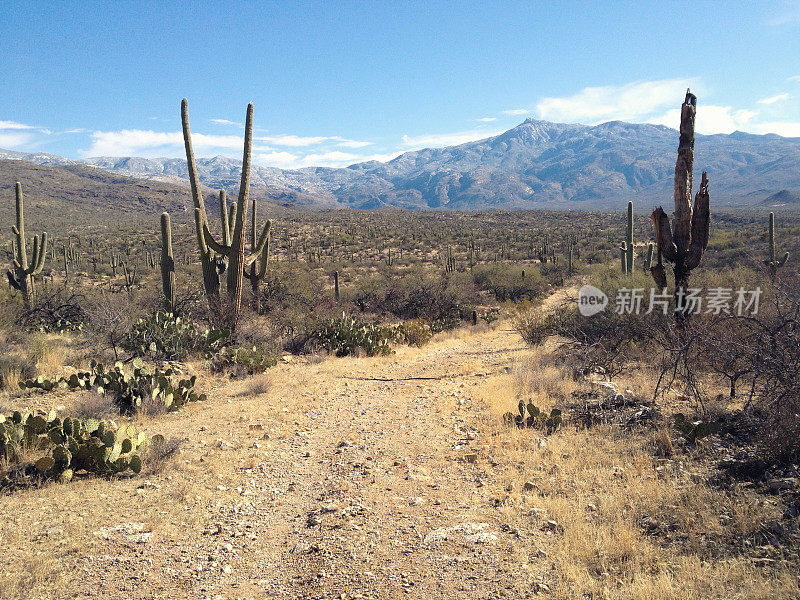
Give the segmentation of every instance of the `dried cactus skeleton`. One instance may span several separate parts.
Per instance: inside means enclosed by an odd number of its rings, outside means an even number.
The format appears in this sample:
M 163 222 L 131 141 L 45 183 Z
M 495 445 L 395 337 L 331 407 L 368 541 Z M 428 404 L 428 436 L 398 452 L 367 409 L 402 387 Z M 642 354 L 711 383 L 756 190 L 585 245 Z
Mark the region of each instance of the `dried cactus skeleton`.
M 698 266 L 709 241 L 710 219 L 710 205 L 707 172 L 702 173 L 700 189 L 695 196 L 693 207 L 691 203 L 693 171 L 694 131 L 696 108 L 696 97 L 688 90 L 681 109 L 680 138 L 674 178 L 674 199 L 675 209 L 672 224 L 661 206 L 655 209 L 652 215 L 657 247 L 657 264 L 651 267 L 650 271 L 657 285 L 662 289 L 667 289 L 667 278 L 663 260 L 673 264 L 675 282 L 674 293 L 676 306 L 675 313 L 679 327 L 684 327 L 689 317 L 686 298 L 689 277 L 692 270 Z

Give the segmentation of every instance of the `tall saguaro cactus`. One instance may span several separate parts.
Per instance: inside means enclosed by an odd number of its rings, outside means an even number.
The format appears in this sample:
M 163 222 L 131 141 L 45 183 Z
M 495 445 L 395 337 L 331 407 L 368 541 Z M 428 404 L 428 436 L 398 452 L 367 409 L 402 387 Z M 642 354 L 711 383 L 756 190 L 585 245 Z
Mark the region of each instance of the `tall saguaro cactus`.
M 680 328 L 686 325 L 689 315 L 687 309 L 686 294 L 691 271 L 699 265 L 709 240 L 710 220 L 710 203 L 707 173 L 703 171 L 700 187 L 694 199 L 694 208 L 691 202 L 693 171 L 694 130 L 696 110 L 696 98 L 688 89 L 681 111 L 679 146 L 674 178 L 674 201 L 675 209 L 672 224 L 661 207 L 656 208 L 652 214 L 658 253 L 658 263 L 651 267 L 651 273 L 656 283 L 664 290 L 667 286 L 667 278 L 662 259 L 672 263 L 675 281 L 676 320 Z
M 778 268 L 783 266 L 787 261 L 790 253 L 786 251 L 781 259 L 776 259 L 775 234 L 775 222 L 774 213 L 770 211 L 769 220 L 768 238 L 769 258 L 763 262 L 769 267 L 771 279 L 774 279 Z
M 16 204 L 16 226 L 12 226 L 12 232 L 16 238 L 13 251 L 13 271 L 7 271 L 7 275 L 10 285 L 22 293 L 25 307 L 30 309 L 34 293 L 34 285 L 33 276 L 40 274 L 43 268 L 47 247 L 48 235 L 44 231 L 40 237 L 34 235 L 31 262 L 28 262 L 24 222 L 24 205 L 22 188 L 20 182 L 16 182 L 15 188 Z
M 165 211 L 161 216 L 161 266 L 162 286 L 166 310 L 171 313 L 175 311 L 175 282 L 174 261 L 172 245 L 171 222 L 170 215 Z
M 188 101 L 184 98 L 181 105 L 182 125 L 189 172 L 195 210 L 195 226 L 203 270 L 204 284 L 209 303 L 219 324 L 224 324 L 234 330 L 240 314 L 242 286 L 244 269 L 252 264 L 262 252 L 269 233 L 269 224 L 265 225 L 260 237 L 249 258 L 244 257 L 245 228 L 247 215 L 247 203 L 250 181 L 253 119 L 253 106 L 251 102 L 247 107 L 242 168 L 238 199 L 232 213 L 233 229 L 225 228 L 225 217 L 223 217 L 223 234 L 222 243 L 217 242 L 209 229 L 206 213 L 199 182 L 191 140 L 188 117 Z M 222 307 L 219 294 L 220 282 L 214 252 L 227 259 L 227 275 L 226 290 L 228 307 Z M 224 213 L 224 200 L 221 198 L 221 209 Z
M 621 267 L 623 273 L 632 274 L 634 265 L 633 223 L 633 204 L 630 200 L 628 204 L 627 214 L 626 237 L 620 247 L 621 255 Z

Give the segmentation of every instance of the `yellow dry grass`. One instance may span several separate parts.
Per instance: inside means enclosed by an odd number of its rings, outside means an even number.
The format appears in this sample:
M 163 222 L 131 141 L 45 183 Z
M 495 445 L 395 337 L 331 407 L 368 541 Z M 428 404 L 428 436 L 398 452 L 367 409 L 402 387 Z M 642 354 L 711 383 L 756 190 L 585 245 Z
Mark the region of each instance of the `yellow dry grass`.
M 689 470 L 658 471 L 659 460 L 654 450 L 672 445 L 664 430 L 649 435 L 631 434 L 609 425 L 580 430 L 569 425 L 552 435 L 506 427 L 501 414 L 516 410 L 517 401 L 530 398 L 541 408 L 551 408 L 578 386 L 556 365 L 546 347 L 534 349 L 515 373 L 488 379 L 479 394 L 493 418 L 484 420 L 498 446 L 491 450 L 504 457 L 509 466 L 502 479 L 494 481 L 496 497 L 503 499 L 505 516 L 521 528 L 529 526 L 548 528 L 547 521 L 558 522 L 558 530 L 548 537 L 552 540 L 543 549 L 554 572 L 545 576 L 557 597 L 605 599 L 695 599 L 716 598 L 771 599 L 797 597 L 798 581 L 790 566 L 758 567 L 750 557 L 708 542 L 709 536 L 726 536 L 719 518 L 731 519 L 725 526 L 728 535 L 745 537 L 756 532 L 761 521 L 780 518 L 777 508 L 759 499 L 755 493 L 742 491 L 734 499 L 721 490 L 711 487 Z M 639 523 L 647 517 L 677 525 L 678 542 L 664 543 L 662 538 L 647 535 Z M 620 382 L 627 388 L 648 388 L 641 374 Z

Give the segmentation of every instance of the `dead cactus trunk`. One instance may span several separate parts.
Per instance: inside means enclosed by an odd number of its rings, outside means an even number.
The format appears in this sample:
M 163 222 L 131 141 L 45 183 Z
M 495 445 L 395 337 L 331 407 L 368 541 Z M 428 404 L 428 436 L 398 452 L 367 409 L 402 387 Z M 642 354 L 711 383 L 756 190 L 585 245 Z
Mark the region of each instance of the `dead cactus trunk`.
M 654 209 L 652 216 L 658 251 L 658 263 L 651 267 L 651 273 L 657 285 L 664 291 L 667 287 L 667 279 L 663 259 L 673 264 L 675 283 L 674 293 L 676 322 L 681 329 L 687 324 L 690 314 L 687 298 L 689 277 L 692 270 L 698 266 L 709 241 L 710 219 L 710 208 L 707 173 L 703 171 L 700 188 L 695 196 L 693 207 L 691 202 L 693 173 L 694 132 L 696 108 L 696 97 L 688 90 L 681 110 L 680 137 L 674 180 L 674 214 L 671 225 L 669 218 L 661 207 Z

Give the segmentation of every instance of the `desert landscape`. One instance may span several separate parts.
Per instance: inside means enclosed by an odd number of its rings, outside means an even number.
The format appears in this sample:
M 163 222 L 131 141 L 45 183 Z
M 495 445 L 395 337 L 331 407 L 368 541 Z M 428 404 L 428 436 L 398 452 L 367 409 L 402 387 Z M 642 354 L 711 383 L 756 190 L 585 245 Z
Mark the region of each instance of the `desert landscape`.
M 330 103 L 309 83 L 287 107 L 262 103 L 263 89 L 242 83 L 224 103 L 196 87 L 197 73 L 178 69 L 176 79 L 191 93 L 182 100 L 169 85 L 90 110 L 91 98 L 25 103 L 22 82 L 36 71 L 55 78 L 58 58 L 23 49 L 30 40 L 50 40 L 48 28 L 86 26 L 100 56 L 115 44 L 98 22 L 122 23 L 118 5 L 104 18 L 75 5 L 74 24 L 55 13 L 13 34 L 19 44 L 7 64 L 29 61 L 14 94 L 0 101 L 0 246 L 8 265 L 0 297 L 0 599 L 391 599 L 395 598 L 790 599 L 800 595 L 800 276 L 800 135 L 790 114 L 794 90 L 759 99 L 751 110 L 722 107 L 702 77 L 682 77 L 591 88 L 477 119 L 470 132 L 405 135 L 393 146 L 358 129 L 370 116 L 339 113 L 354 133 L 280 133 L 278 114 L 315 100 L 324 114 L 342 86 L 318 72 Z M 308 8 L 282 2 L 253 22 L 288 28 L 296 20 L 363 33 L 363 11 L 405 10 L 382 5 L 346 7 L 352 22 L 340 22 L 328 5 Z M 132 44 L 119 60 L 134 63 L 144 42 L 180 16 L 173 7 L 151 5 L 116 32 Z M 445 34 L 474 23 L 446 3 L 434 3 L 402 30 L 412 38 L 446 15 Z M 394 78 L 359 63 L 356 89 L 404 90 Z M 509 6 L 483 17 L 555 20 L 557 11 Z M 800 24 L 791 12 L 758 16 L 781 40 Z M 334 46 L 323 36 L 308 44 L 349 61 L 364 40 Z M 170 107 L 145 130 L 135 112 L 145 103 Z M 78 109 L 95 113 L 96 129 L 67 129 Z M 214 2 L 187 20 L 205 32 L 195 19 L 230 19 Z M 129 76 L 116 70 L 105 82 L 93 74 L 89 89 L 102 91 Z M 131 124 L 114 130 L 102 120 L 126 106 Z M 574 31 L 587 31 L 594 17 L 578 2 Z M 32 9 L 17 2 L 0 18 L 14 24 Z M 376 45 L 374 59 L 414 68 Z M 507 48 L 534 43 L 510 28 Z M 299 73 L 306 57 L 294 48 L 288 68 Z M 626 19 L 617 9 L 603 7 L 605 20 Z M 708 34 L 733 49 L 727 31 Z M 64 128 L 47 125 L 57 106 Z M 251 50 L 264 58 L 272 41 Z M 468 47 L 495 52 L 478 39 Z M 466 47 L 440 40 L 443 51 Z M 732 5 L 716 16 L 740 14 Z M 157 74 L 158 61 L 141 67 Z

